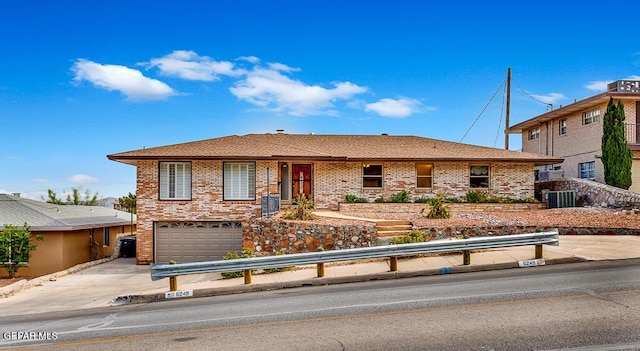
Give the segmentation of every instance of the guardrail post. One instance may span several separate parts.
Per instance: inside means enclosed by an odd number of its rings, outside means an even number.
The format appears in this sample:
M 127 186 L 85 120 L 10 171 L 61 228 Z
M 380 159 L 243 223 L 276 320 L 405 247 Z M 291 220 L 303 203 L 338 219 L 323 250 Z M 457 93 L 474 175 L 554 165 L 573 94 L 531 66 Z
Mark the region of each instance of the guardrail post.
M 177 277 L 175 276 L 173 276 L 169 278 L 170 287 L 170 291 L 177 291 Z M 169 264 L 176 264 L 176 261 L 171 260 L 170 262 L 169 260 Z
M 398 260 L 396 256 L 392 256 L 391 258 L 390 256 L 390 271 L 392 271 L 394 272 L 398 270 Z
M 319 277 L 320 278 L 325 276 L 325 268 L 324 263 L 317 263 L 317 277 Z
M 536 259 L 540 259 L 543 258 L 543 245 L 541 244 L 535 246 L 535 257 Z
M 471 251 L 469 250 L 464 250 L 463 253 L 463 265 L 470 265 L 471 263 Z
M 252 282 L 252 273 L 251 269 L 246 269 L 248 270 L 244 270 L 244 284 L 246 285 L 250 285 Z

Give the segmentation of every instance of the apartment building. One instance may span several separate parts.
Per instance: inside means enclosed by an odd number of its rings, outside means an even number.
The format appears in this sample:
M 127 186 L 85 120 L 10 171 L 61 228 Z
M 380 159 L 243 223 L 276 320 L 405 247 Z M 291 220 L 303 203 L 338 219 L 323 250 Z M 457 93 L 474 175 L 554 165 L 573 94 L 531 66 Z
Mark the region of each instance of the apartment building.
M 619 100 L 624 104 L 625 120 L 625 135 L 628 146 L 632 151 L 633 158 L 631 191 L 640 192 L 640 134 L 637 129 L 640 124 L 640 81 L 634 80 L 619 80 L 609 84 L 606 92 L 601 93 L 534 117 L 510 127 L 509 133 L 522 135 L 522 152 L 535 153 L 565 159 L 562 163 L 552 165 L 536 167 L 538 177 L 543 178 L 562 172 L 564 176 L 588 179 L 604 183 L 601 142 L 603 131 L 603 118 L 609 101 L 612 97 L 617 105 Z

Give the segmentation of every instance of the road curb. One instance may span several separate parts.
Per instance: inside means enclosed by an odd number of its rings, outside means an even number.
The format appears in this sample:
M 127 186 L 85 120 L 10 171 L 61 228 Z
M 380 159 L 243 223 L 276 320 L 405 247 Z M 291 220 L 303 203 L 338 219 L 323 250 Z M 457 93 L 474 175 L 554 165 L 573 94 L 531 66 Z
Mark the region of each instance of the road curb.
M 310 286 L 317 286 L 364 282 L 368 281 L 398 279 L 415 277 L 486 271 L 520 268 L 518 262 L 513 262 L 479 265 L 443 267 L 439 269 L 433 269 L 403 272 L 385 272 L 370 274 L 335 277 L 329 277 L 305 279 L 301 280 L 258 284 L 247 285 L 228 287 L 208 288 L 193 290 L 193 294 L 190 298 L 208 297 L 229 295 L 245 293 L 277 290 Z M 165 298 L 165 293 L 154 293 L 156 294 L 134 295 L 117 296 L 111 303 L 115 305 L 128 304 L 139 304 L 175 300 L 175 298 Z M 589 260 L 576 256 L 563 258 L 546 259 L 544 264 L 549 265 L 573 263 L 585 262 Z

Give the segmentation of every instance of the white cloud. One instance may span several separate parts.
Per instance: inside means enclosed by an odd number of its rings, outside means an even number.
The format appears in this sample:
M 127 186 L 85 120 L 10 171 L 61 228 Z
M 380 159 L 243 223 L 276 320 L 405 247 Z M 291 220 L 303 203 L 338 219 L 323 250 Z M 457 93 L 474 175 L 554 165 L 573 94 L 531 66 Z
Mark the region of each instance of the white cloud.
M 332 88 L 327 88 L 316 85 L 308 85 L 298 80 L 294 80 L 282 73 L 298 70 L 285 65 L 270 63 L 269 68 L 255 67 L 242 79 L 236 82 L 235 86 L 230 89 L 231 93 L 240 99 L 257 106 L 277 112 L 283 112 L 293 115 L 301 116 L 305 115 L 336 114 L 331 108 L 337 100 L 347 100 L 358 94 L 366 92 L 367 88 L 348 82 L 334 82 Z
M 243 56 L 236 58 L 236 60 L 241 61 L 245 61 L 253 64 L 257 64 L 260 60 L 258 57 L 254 56 Z
M 269 69 L 277 71 L 288 72 L 294 72 L 302 70 L 299 68 L 293 68 L 281 63 L 268 63 L 268 65 Z
M 12 155 L 9 155 L 2 157 L 7 160 L 21 160 L 22 158 L 23 157 Z
M 549 93 L 545 95 L 539 95 L 531 94 L 531 96 L 535 98 L 537 100 L 546 104 L 555 104 L 559 102 L 560 100 L 567 99 L 567 98 L 564 94 L 558 93 Z
M 83 174 L 77 174 L 70 177 L 69 180 L 72 182 L 80 184 L 94 184 L 99 183 L 99 179 Z
M 162 74 L 187 80 L 200 81 L 211 81 L 218 80 L 220 75 L 237 76 L 244 74 L 244 70 L 235 69 L 233 63 L 226 61 L 216 61 L 206 56 L 200 56 L 193 51 L 181 50 L 175 50 L 170 54 L 160 58 L 154 58 L 148 63 L 142 63 L 148 67 L 157 67 Z
M 149 100 L 160 100 L 176 94 L 174 90 L 166 84 L 158 80 L 152 79 L 144 76 L 140 71 L 119 65 L 105 65 L 82 59 L 78 59 L 71 69 L 75 74 L 74 81 L 78 82 L 85 81 L 90 82 L 97 87 L 110 91 L 119 91 L 129 99 L 138 101 Z
M 365 111 L 369 112 L 370 111 L 374 112 L 384 117 L 397 118 L 402 118 L 407 117 L 417 112 L 421 112 L 426 109 L 429 110 L 434 110 L 434 107 L 424 107 L 420 101 L 414 99 L 408 98 L 390 99 L 392 98 L 385 98 L 373 103 L 369 103 L 365 105 Z
M 584 87 L 587 89 L 597 91 L 606 91 L 608 83 L 612 82 L 610 81 L 592 81 Z
M 36 183 L 43 184 L 49 183 L 49 180 L 45 178 L 35 178 L 31 180 Z
M 592 81 L 584 87 L 590 90 L 599 91 L 606 91 L 607 89 L 607 85 L 615 80 L 603 80 L 599 81 Z M 640 76 L 638 75 L 632 75 L 625 78 L 622 80 L 640 80 Z

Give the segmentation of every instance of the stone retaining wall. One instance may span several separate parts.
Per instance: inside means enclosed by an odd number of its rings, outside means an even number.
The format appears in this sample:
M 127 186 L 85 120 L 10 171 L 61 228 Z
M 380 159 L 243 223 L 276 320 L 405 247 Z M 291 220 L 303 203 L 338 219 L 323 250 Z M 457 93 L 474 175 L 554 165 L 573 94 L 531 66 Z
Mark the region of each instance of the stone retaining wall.
M 425 203 L 339 203 L 339 210 L 343 212 L 360 213 L 400 213 L 419 214 L 425 208 L 430 206 Z M 516 203 L 449 203 L 452 213 L 467 212 L 514 211 L 525 211 L 536 210 L 545 208 L 544 204 Z
M 265 219 L 258 219 L 251 222 L 249 226 L 245 226 L 243 237 L 243 247 L 254 250 L 254 256 L 267 256 L 280 252 L 287 254 L 309 252 L 314 252 L 320 249 L 331 250 L 374 246 L 377 239 L 377 231 L 373 223 L 364 223 L 360 225 L 336 225 L 316 224 L 308 222 L 289 221 Z
M 640 194 L 593 181 L 576 178 L 563 178 L 554 180 L 542 181 L 536 181 L 536 198 L 541 199 L 542 190 L 558 191 L 563 190 L 574 190 L 576 194 L 576 206 L 595 206 L 617 208 L 640 208 Z
M 460 235 L 465 235 L 471 237 L 478 237 L 534 233 L 540 231 L 549 231 L 557 227 L 526 226 L 506 226 L 494 227 L 490 226 L 482 227 L 453 227 L 435 228 L 431 227 L 427 228 L 415 228 L 431 235 L 432 240 L 446 239 Z M 607 228 L 585 227 L 558 227 L 558 231 L 560 235 L 633 235 L 640 236 L 640 228 Z

